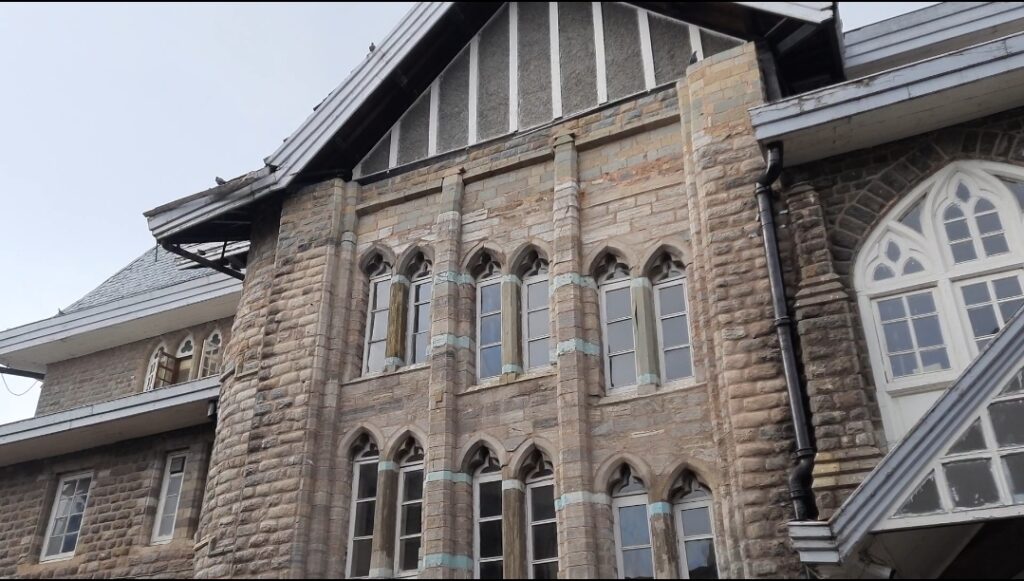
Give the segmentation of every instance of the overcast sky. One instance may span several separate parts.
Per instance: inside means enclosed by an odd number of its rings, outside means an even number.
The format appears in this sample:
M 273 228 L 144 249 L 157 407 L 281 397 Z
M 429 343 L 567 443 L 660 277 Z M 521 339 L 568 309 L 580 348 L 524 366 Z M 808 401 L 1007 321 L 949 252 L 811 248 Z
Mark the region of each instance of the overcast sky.
M 380 43 L 411 3 L 290 3 L 286 4 L 74 5 L 0 4 L 0 246 L 0 330 L 54 316 L 154 244 L 141 212 L 214 185 L 215 176 L 229 178 L 262 166 L 262 161 L 305 119 L 314 107 L 363 59 L 371 42 Z M 6 377 L 7 388 L 0 381 L 0 424 L 32 416 L 39 393 L 32 381 Z M 843 25 L 848 30 L 932 3 L 840 3 Z

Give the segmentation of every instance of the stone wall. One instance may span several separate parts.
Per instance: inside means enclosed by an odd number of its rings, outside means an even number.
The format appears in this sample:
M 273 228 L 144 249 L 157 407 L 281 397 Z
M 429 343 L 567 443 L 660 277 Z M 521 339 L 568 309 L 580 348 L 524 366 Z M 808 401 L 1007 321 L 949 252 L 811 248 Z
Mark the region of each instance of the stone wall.
M 163 342 L 172 354 L 187 336 L 192 335 L 199 350 L 201 342 L 216 328 L 222 332 L 225 344 L 229 341 L 232 322 L 231 317 L 199 325 L 48 365 L 35 415 L 42 415 L 106 401 L 142 392 L 148 363 L 156 348 Z M 193 379 L 199 371 L 200 354 L 198 350 L 193 362 Z
M 0 577 L 28 577 L 51 578 L 74 577 L 129 577 L 188 578 L 192 576 L 193 535 L 198 522 L 213 430 L 211 424 L 116 444 L 54 458 L 0 468 L 0 573 Z M 44 539 L 60 477 L 68 474 L 91 471 L 93 478 L 75 555 L 69 559 L 40 562 Z M 174 536 L 170 543 L 155 545 L 151 543 L 167 454 L 187 450 L 188 456 Z

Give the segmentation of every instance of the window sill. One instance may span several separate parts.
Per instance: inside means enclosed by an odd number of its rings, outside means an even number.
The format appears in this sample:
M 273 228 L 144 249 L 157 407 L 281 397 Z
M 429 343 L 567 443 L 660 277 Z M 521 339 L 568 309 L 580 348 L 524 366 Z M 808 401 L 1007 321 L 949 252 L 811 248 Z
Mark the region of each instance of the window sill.
M 522 382 L 535 380 L 541 378 L 555 376 L 557 373 L 557 367 L 551 364 L 550 366 L 542 367 L 527 373 L 519 374 L 510 379 L 505 374 L 488 379 L 471 386 L 458 395 L 463 395 L 485 391 L 507 385 L 510 385 Z
M 634 386 L 612 394 L 600 397 L 597 406 L 607 406 L 664 395 L 666 394 L 706 387 L 706 382 L 697 380 L 693 378 L 688 378 L 661 385 L 655 385 L 651 384 Z
M 353 385 L 372 381 L 380 379 L 429 369 L 431 364 L 425 362 L 409 366 L 405 366 L 393 371 L 387 371 L 363 375 L 352 379 L 343 383 L 343 386 Z
M 44 565 L 54 563 L 60 563 L 69 561 L 74 560 L 75 556 L 74 552 L 69 554 L 58 555 L 47 557 L 42 558 L 38 561 L 40 565 Z

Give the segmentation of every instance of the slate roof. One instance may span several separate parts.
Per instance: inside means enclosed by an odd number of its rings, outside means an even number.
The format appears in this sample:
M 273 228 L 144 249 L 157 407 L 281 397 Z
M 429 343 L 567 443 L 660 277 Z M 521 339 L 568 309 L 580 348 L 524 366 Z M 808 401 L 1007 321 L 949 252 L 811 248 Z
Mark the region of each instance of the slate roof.
M 157 246 L 154 246 L 79 300 L 63 310 L 64 314 L 74 312 L 106 303 L 123 299 L 211 275 L 211 270 L 203 268 L 182 269 L 176 264 L 175 255 Z

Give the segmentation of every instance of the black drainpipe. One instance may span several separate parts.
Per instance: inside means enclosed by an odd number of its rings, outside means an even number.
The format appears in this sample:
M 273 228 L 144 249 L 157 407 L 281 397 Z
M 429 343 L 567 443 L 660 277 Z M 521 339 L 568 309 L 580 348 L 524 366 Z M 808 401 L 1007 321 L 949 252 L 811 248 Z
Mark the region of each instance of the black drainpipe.
M 771 184 L 777 180 L 783 168 L 782 157 L 782 143 L 773 143 L 768 146 L 768 158 L 766 170 L 757 180 L 755 192 L 768 271 L 775 326 L 781 352 L 784 372 L 795 433 L 797 450 L 794 455 L 797 463 L 790 472 L 789 487 L 797 521 L 817 520 L 818 512 L 812 488 L 815 448 L 811 435 L 804 399 L 804 392 L 799 377 L 792 333 L 793 322 L 789 314 L 779 255 L 771 197 L 772 193 Z

